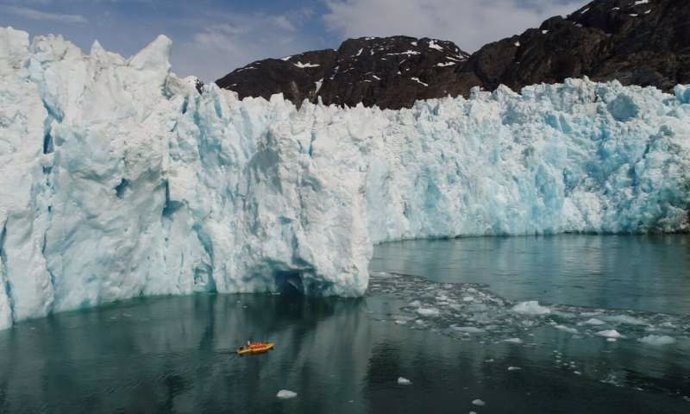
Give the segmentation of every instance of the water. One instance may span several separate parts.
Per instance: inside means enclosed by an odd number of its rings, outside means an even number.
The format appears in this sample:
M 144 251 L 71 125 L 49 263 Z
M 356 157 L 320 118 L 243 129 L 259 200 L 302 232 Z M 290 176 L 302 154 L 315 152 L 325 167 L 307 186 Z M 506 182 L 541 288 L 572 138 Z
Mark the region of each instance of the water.
M 445 412 L 680 413 L 690 413 L 690 319 L 687 306 L 689 238 L 680 236 L 662 238 L 565 236 L 552 238 L 468 239 L 440 242 L 406 242 L 377 247 L 369 295 L 361 299 L 309 299 L 268 295 L 212 295 L 140 299 L 99 309 L 61 314 L 26 322 L 0 333 L 0 413 L 119 413 L 195 412 L 270 413 Z M 233 355 L 234 348 L 248 339 L 275 341 L 276 350 L 261 357 L 241 358 Z M 516 305 L 526 299 L 548 304 L 547 313 L 530 315 L 513 311 Z M 674 338 L 669 345 L 651 345 L 639 341 L 651 335 Z M 614 328 L 624 336 L 612 343 L 596 333 Z M 298 393 L 295 399 L 281 400 L 275 396 L 282 388 Z M 411 386 L 396 383 L 400 376 L 411 379 Z M 477 398 L 486 402 L 485 407 L 471 404 Z M 603 325 L 584 324 L 595 318 Z
M 496 294 L 515 300 L 537 299 L 543 302 L 570 305 L 690 314 L 690 237 L 683 235 L 649 236 L 585 236 L 561 235 L 549 237 L 491 237 L 430 241 L 408 241 L 378 246 L 371 264 L 371 270 L 418 275 L 439 282 L 462 282 L 487 284 Z

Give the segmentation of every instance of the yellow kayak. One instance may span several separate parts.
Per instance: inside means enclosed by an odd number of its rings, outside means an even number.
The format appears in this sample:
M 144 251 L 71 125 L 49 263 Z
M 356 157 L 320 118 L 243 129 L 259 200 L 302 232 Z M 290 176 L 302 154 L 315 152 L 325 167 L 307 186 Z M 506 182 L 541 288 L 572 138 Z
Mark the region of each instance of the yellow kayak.
M 241 347 L 237 350 L 237 354 L 241 356 L 250 355 L 256 355 L 266 353 L 274 348 L 274 343 L 252 343 L 248 345 Z

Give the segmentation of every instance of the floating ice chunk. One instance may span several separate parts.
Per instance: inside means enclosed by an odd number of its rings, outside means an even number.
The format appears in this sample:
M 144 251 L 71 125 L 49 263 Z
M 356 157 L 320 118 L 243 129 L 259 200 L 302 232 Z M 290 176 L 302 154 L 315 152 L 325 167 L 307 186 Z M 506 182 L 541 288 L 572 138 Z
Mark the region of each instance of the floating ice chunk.
M 608 338 L 620 338 L 623 336 L 616 330 L 603 330 L 598 332 L 597 331 L 596 335 Z
M 521 370 L 522 368 L 514 366 L 510 366 L 506 369 L 509 371 L 514 371 Z
M 644 320 L 627 315 L 616 315 L 612 316 L 607 316 L 602 318 L 609 322 L 625 324 L 632 325 L 648 325 L 648 323 Z
M 476 399 L 472 401 L 472 404 L 476 406 L 485 406 L 486 404 L 483 400 L 479 399 Z
M 398 384 L 403 385 L 410 385 L 412 384 L 411 380 L 408 379 L 403 377 L 398 377 L 397 382 Z
M 483 329 L 472 326 L 465 326 L 461 327 L 453 326 L 452 329 L 461 332 L 473 334 L 477 334 L 487 332 Z
M 292 391 L 283 389 L 284 390 L 280 390 L 277 394 L 276 397 L 282 399 L 288 399 L 295 398 L 297 395 L 297 393 Z
M 607 342 L 616 342 L 617 340 L 617 338 L 608 337 L 610 338 L 606 338 Z
M 594 318 L 590 318 L 590 319 L 584 322 L 583 323 L 583 324 L 597 326 L 606 324 L 605 323 L 605 322 L 599 319 Z
M 427 308 L 419 307 L 416 311 L 419 315 L 424 316 L 431 317 L 440 315 L 440 311 L 436 308 L 431 307 Z
M 552 311 L 547 307 L 539 305 L 538 301 L 527 301 L 525 302 L 521 302 L 516 305 L 512 308 L 513 312 L 526 315 L 533 315 L 535 316 L 548 314 Z
M 574 334 L 578 334 L 578 330 L 574 328 L 569 327 L 564 325 L 560 325 L 559 323 L 559 325 L 555 325 L 554 328 L 555 328 L 562 331 Z
M 519 338 L 508 338 L 510 339 L 505 339 L 503 342 L 518 344 L 522 344 L 524 342 Z
M 675 338 L 669 336 L 663 335 L 649 335 L 639 339 L 639 342 L 650 345 L 656 346 L 660 346 L 672 344 L 676 342 Z

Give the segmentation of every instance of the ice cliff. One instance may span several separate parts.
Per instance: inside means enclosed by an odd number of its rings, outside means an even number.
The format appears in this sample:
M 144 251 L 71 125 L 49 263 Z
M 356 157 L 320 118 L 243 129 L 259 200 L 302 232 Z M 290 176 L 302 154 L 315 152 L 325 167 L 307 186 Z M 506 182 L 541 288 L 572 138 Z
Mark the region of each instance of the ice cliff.
M 143 295 L 218 292 L 295 290 L 311 294 L 361 295 L 367 287 L 369 260 L 373 243 L 404 238 L 573 232 L 666 232 L 687 230 L 690 201 L 690 89 L 678 85 L 673 96 L 656 90 L 571 79 L 564 84 L 531 86 L 516 94 L 504 87 L 492 93 L 474 91 L 473 97 L 425 101 L 399 111 L 304 104 L 299 110 L 280 97 L 238 100 L 234 94 L 209 84 L 201 95 L 190 81 L 171 75 L 168 60 L 171 41 L 161 36 L 130 60 L 106 51 L 96 42 L 87 55 L 61 37 L 35 37 L 10 29 L 0 29 L 0 328 L 26 318 Z

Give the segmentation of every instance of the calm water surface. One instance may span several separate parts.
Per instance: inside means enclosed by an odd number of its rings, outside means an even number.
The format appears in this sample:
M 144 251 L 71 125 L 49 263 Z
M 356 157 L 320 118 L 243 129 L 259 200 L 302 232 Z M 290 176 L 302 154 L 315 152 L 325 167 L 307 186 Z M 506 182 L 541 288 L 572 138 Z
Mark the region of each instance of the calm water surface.
M 62 314 L 27 322 L 0 333 L 0 413 L 355 413 L 359 412 L 500 413 L 520 412 L 567 413 L 690 413 L 689 238 L 679 236 L 658 238 L 565 236 L 549 238 L 480 239 L 389 244 L 376 249 L 370 293 L 360 300 L 309 299 L 271 295 L 205 295 L 137 300 L 92 310 Z M 277 350 L 263 357 L 240 358 L 233 355 L 234 348 L 248 338 L 275 341 Z M 546 314 L 521 314 L 513 310 L 516 304 L 529 299 L 550 305 Z M 615 329 L 624 336 L 612 342 L 596 332 Z M 283 388 L 299 393 L 295 399 L 279 400 L 275 394 Z M 670 344 L 640 342 L 651 336 L 673 338 Z M 412 385 L 398 385 L 399 376 L 411 379 Z M 603 325 L 586 324 L 594 318 Z M 472 405 L 479 398 L 485 405 Z
M 430 241 L 408 241 L 378 246 L 371 264 L 372 270 L 419 275 L 437 282 L 471 282 L 485 284 L 495 293 L 516 300 L 537 299 L 546 303 L 690 314 L 690 237 L 683 235 L 653 236 L 587 236 L 562 235 L 550 237 L 488 237 Z

